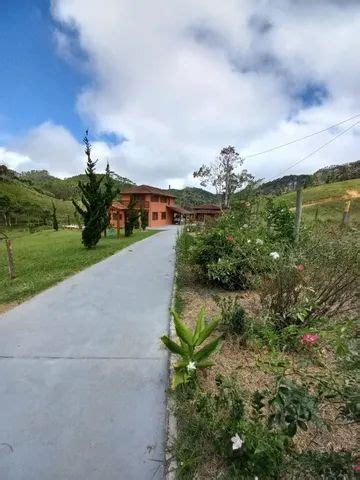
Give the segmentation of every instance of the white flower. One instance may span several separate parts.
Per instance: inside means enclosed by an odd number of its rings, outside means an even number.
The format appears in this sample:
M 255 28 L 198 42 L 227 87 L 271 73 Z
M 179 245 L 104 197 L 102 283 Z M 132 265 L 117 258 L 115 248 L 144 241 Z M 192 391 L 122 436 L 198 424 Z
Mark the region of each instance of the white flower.
M 280 254 L 279 253 L 274 251 L 275 252 L 272 252 L 269 254 L 273 260 L 276 260 L 280 258 Z
M 222 259 L 220 257 L 218 260 L 218 263 L 221 263 Z
M 255 243 L 259 245 L 263 245 L 264 244 L 263 240 L 258 238 Z
M 237 433 L 236 435 L 231 438 L 232 444 L 233 442 L 232 449 L 234 450 L 241 449 L 242 446 L 244 442 Z
M 251 239 L 248 239 L 247 242 L 249 245 L 251 243 Z
M 195 362 L 192 361 L 191 360 L 187 366 L 187 369 L 189 372 L 195 370 L 196 370 L 196 366 Z
M 248 226 L 249 225 L 245 224 L 244 223 L 243 228 L 248 228 Z

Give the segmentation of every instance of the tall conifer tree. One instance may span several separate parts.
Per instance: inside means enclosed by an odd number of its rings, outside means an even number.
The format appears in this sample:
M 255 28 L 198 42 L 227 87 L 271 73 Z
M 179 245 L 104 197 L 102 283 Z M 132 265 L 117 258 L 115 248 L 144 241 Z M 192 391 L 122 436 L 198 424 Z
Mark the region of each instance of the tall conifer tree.
M 110 216 L 109 209 L 114 199 L 119 192 L 119 189 L 115 187 L 115 183 L 112 177 L 112 173 L 110 169 L 109 163 L 107 161 L 104 184 L 104 193 L 103 191 L 104 199 L 104 226 L 103 230 L 107 231 L 106 230 L 110 223 Z
M 52 219 L 53 229 L 56 231 L 58 231 L 58 222 L 56 212 L 56 208 L 54 202 L 52 202 L 53 211 L 52 215 Z
M 134 196 L 132 195 L 131 195 L 129 204 L 128 205 L 125 215 L 125 236 L 129 236 L 133 234 L 133 230 L 138 222 L 139 218 L 139 213 L 136 207 L 137 202 Z
M 105 196 L 101 189 L 101 184 L 104 177 L 98 177 L 95 173 L 95 168 L 97 161 L 93 161 L 91 158 L 91 145 L 88 139 L 88 132 L 87 130 L 84 139 L 85 149 L 85 153 L 87 157 L 87 166 L 85 172 L 87 178 L 87 182 L 79 181 L 78 185 L 82 194 L 81 199 L 82 205 L 80 205 L 73 199 L 73 203 L 78 213 L 82 216 L 84 224 L 84 228 L 82 232 L 82 243 L 88 248 L 95 247 L 101 237 L 104 226 Z

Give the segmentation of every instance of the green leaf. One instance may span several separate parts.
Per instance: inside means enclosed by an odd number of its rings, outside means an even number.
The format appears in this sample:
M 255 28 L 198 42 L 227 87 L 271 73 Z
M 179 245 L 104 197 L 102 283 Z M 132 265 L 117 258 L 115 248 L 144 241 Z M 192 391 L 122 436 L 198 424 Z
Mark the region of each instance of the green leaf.
M 174 368 L 175 370 L 182 369 L 186 368 L 189 362 L 189 360 L 187 359 L 183 359 L 185 360 L 181 360 L 177 362 L 174 366 Z
M 287 430 L 288 435 L 292 437 L 296 434 L 297 428 L 297 427 L 296 423 L 292 423 L 288 425 Z
M 180 385 L 183 384 L 187 383 L 189 376 L 186 371 L 176 371 L 173 376 L 172 379 L 172 388 L 175 389 Z
M 199 368 L 204 368 L 211 367 L 215 365 L 215 363 L 209 360 L 203 360 L 201 361 L 196 363 L 196 367 Z
M 305 431 L 309 430 L 308 429 L 307 424 L 305 422 L 298 420 L 297 423 L 300 428 Z
M 209 337 L 209 336 L 217 327 L 219 323 L 220 319 L 217 318 L 215 319 L 203 328 L 196 342 L 196 345 L 200 345 L 205 339 Z
M 223 337 L 219 337 L 213 341 L 209 343 L 204 347 L 202 349 L 195 353 L 194 358 L 195 362 L 199 362 L 206 359 L 218 348 L 219 344 Z
M 205 311 L 202 307 L 197 317 L 197 321 L 196 326 L 192 340 L 194 346 L 195 345 L 196 345 L 201 332 L 204 330 L 205 326 Z
M 182 348 L 177 344 L 171 340 L 166 336 L 162 336 L 161 339 L 161 340 L 169 350 L 173 353 L 178 354 L 182 356 L 186 356 L 186 352 L 184 352 Z
M 175 310 L 172 310 L 171 312 L 173 316 L 175 327 L 176 332 L 179 338 L 187 344 L 191 346 L 192 346 L 192 337 L 193 337 L 192 333 L 181 321 L 179 316 Z

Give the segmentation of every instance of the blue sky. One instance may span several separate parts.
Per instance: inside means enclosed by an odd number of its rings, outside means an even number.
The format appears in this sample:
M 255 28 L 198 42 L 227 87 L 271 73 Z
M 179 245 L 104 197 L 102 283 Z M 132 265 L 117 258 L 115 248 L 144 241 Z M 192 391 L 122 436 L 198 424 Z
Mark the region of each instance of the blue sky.
M 76 96 L 87 81 L 86 74 L 68 63 L 56 53 L 56 48 L 53 34 L 55 26 L 49 10 L 49 2 L 44 0 L 0 0 L 0 63 L 1 67 L 0 84 L 0 96 L 1 134 L 19 135 L 42 122 L 49 121 L 66 126 L 77 137 L 81 140 L 85 127 L 76 109 Z
M 84 0 L 0 0 L 0 161 L 17 170 L 46 168 L 55 175 L 66 176 L 83 171 L 84 158 L 81 140 L 85 130 L 89 127 L 95 156 L 99 158 L 99 170 L 109 161 L 115 172 L 137 181 L 161 186 L 198 185 L 191 173 L 203 163 L 211 163 L 223 146 L 232 145 L 244 156 L 305 136 L 360 113 L 360 64 L 357 53 L 360 47 L 360 3 L 334 0 L 301 3 L 297 0 L 280 0 L 275 10 L 272 2 L 200 0 L 154 0 L 150 2 L 135 2 L 131 0 L 106 0 L 106 9 L 103 2 Z M 259 179 L 280 176 L 289 164 L 298 164 L 289 173 L 308 173 L 326 165 L 357 160 L 359 130 L 355 128 L 305 162 L 297 162 L 335 135 L 331 131 L 281 150 L 245 161 L 244 166 Z

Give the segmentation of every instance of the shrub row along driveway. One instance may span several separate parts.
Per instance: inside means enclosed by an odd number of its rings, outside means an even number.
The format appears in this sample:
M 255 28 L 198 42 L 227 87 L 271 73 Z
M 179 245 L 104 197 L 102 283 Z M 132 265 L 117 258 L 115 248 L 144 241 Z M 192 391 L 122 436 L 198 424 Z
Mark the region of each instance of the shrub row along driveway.
M 88 480 L 155 479 L 162 478 L 165 430 L 165 392 L 167 385 L 167 353 L 160 348 L 159 336 L 168 330 L 170 296 L 173 285 L 175 229 L 169 229 L 133 245 L 37 296 L 0 317 L 0 478 L 8 480 Z

